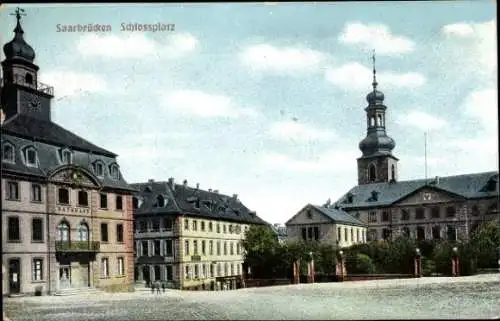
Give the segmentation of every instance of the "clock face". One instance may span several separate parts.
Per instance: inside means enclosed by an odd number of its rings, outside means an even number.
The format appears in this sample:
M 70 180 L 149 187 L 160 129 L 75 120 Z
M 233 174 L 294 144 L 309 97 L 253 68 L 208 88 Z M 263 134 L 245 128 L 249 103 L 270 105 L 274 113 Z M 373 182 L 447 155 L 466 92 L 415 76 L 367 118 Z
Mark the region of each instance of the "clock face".
M 37 111 L 41 109 L 41 102 L 40 98 L 36 95 L 30 93 L 26 93 L 26 98 L 25 103 L 26 101 L 27 106 L 30 110 Z

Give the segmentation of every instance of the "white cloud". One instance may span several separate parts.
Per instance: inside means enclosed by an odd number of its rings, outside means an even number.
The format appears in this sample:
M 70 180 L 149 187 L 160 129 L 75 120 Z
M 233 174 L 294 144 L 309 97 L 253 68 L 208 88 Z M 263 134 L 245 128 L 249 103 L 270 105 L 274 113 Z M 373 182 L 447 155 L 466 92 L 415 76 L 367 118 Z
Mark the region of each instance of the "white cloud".
M 429 131 L 442 128 L 447 125 L 446 121 L 440 118 L 421 111 L 412 111 L 412 112 L 399 116 L 396 122 L 402 125 L 414 127 L 419 129 L 423 131 Z
M 40 78 L 41 82 L 49 84 L 54 87 L 56 96 L 60 99 L 66 96 L 69 96 L 81 94 L 89 92 L 101 92 L 107 90 L 107 84 L 102 78 L 97 75 L 86 73 L 80 73 L 69 71 L 55 71 L 51 72 L 41 73 Z
M 474 32 L 474 28 L 470 25 L 472 24 L 464 23 L 457 23 L 453 24 L 445 25 L 442 29 L 442 30 L 445 34 L 450 35 L 464 37 L 472 35 Z
M 347 89 L 353 89 L 358 90 L 363 89 L 367 89 L 367 82 L 373 78 L 372 70 L 356 62 L 352 62 L 338 67 L 327 70 L 325 74 L 327 80 L 337 86 Z M 398 88 L 405 87 L 415 88 L 423 85 L 426 80 L 424 76 L 419 73 L 413 72 L 404 73 L 382 72 L 377 74 L 377 81 L 384 87 L 394 87 Z
M 193 51 L 197 48 L 198 41 L 194 36 L 188 33 L 178 33 L 170 35 L 166 38 L 166 43 L 162 44 L 146 37 L 143 33 L 132 33 L 123 36 L 109 35 L 103 35 L 89 34 L 81 37 L 77 47 L 80 53 L 87 56 L 100 56 L 110 58 L 140 58 L 144 59 L 152 56 L 172 58 L 180 57 Z
M 377 54 L 386 55 L 392 55 L 410 52 L 414 50 L 415 44 L 412 40 L 402 36 L 397 36 L 393 35 L 388 27 L 382 24 L 372 24 L 368 25 L 358 22 L 353 23 L 347 23 L 338 38 L 340 43 L 351 45 L 359 45 L 367 50 L 371 50 L 375 49 Z
M 290 72 L 305 71 L 318 68 L 325 59 L 325 55 L 318 51 L 312 50 L 307 48 L 293 47 L 278 48 L 267 44 L 261 44 L 248 47 L 242 52 L 240 57 L 243 63 L 252 69 L 257 70 L 281 72 Z
M 483 128 L 487 133 L 496 135 L 498 124 L 498 90 L 494 89 L 485 89 L 471 92 L 466 98 L 464 104 L 464 110 L 466 114 L 480 121 L 483 126 Z
M 269 129 L 269 133 L 272 137 L 280 139 L 290 139 L 296 141 L 328 140 L 337 137 L 332 131 L 318 129 L 306 124 L 304 124 L 294 121 L 283 121 L 281 122 L 277 122 L 271 125 L 271 128 Z
M 261 164 L 265 169 L 299 173 L 310 173 L 333 172 L 343 173 L 347 171 L 352 171 L 352 175 L 355 175 L 355 163 L 354 161 L 359 155 L 351 150 L 342 151 L 338 150 L 336 151 L 328 151 L 316 157 L 311 157 L 308 159 L 299 159 L 275 152 L 262 155 L 260 159 Z
M 228 117 L 232 118 L 246 116 L 253 117 L 258 116 L 258 112 L 249 108 L 238 108 L 230 97 L 222 95 L 216 95 L 194 90 L 178 90 L 165 95 L 164 102 L 166 108 L 181 114 L 198 116 L 201 117 Z

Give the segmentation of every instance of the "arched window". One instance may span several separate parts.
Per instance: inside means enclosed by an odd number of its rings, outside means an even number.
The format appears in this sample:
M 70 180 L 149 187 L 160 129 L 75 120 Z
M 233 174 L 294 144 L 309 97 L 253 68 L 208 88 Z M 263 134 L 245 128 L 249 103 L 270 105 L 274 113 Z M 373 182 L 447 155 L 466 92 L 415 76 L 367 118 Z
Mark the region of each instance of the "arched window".
M 369 180 L 370 182 L 374 182 L 376 179 L 376 168 L 374 164 L 370 164 L 368 170 Z
M 72 155 L 71 151 L 67 149 L 63 149 L 61 152 L 61 162 L 64 164 L 71 164 L 72 162 Z
M 15 162 L 15 150 L 13 145 L 9 143 L 4 143 L 2 153 L 2 160 L 6 162 L 13 163 Z
M 375 126 L 375 117 L 371 116 L 373 117 L 370 117 L 370 126 Z
M 30 74 L 28 72 L 25 76 L 25 83 L 28 84 L 33 84 L 33 76 Z
M 119 180 L 119 170 L 117 165 L 116 164 L 112 164 L 109 169 L 110 170 L 110 174 L 111 178 L 115 180 Z
M 383 126 L 382 117 L 382 115 L 378 114 L 378 120 L 377 125 L 379 126 Z
M 35 148 L 30 146 L 31 147 L 27 147 L 24 151 L 24 153 L 26 165 L 36 167 L 37 165 L 37 152 Z
M 79 241 L 88 241 L 89 239 L 89 231 L 88 227 L 86 223 L 80 223 L 77 230 L 78 234 L 78 237 Z
M 156 202 L 157 207 L 164 207 L 165 205 L 165 200 L 163 196 L 162 195 L 158 195 L 157 200 L 157 204 Z
M 104 175 L 104 167 L 102 162 L 101 161 L 97 161 L 93 163 L 93 170 L 96 176 L 101 177 L 105 176 Z
M 64 221 L 58 225 L 58 231 L 57 240 L 60 241 L 69 241 L 70 239 L 70 228 L 68 223 Z
M 396 177 L 395 166 L 393 163 L 391 166 L 391 178 L 392 180 L 396 180 Z

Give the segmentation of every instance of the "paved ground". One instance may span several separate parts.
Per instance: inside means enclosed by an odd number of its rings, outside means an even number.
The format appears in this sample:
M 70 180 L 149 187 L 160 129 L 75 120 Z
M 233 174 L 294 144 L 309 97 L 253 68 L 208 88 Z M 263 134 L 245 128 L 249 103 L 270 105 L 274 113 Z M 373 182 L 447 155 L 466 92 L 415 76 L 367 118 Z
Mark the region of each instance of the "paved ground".
M 101 296 L 82 295 L 65 297 L 40 297 L 6 298 L 4 302 L 4 311 L 13 321 L 34 320 L 107 320 L 184 320 L 189 319 L 214 320 L 311 319 L 486 319 L 500 318 L 500 274 L 455 278 L 432 278 L 308 284 L 245 289 L 232 291 L 212 292 L 192 292 L 172 290 L 159 295 L 144 291 L 132 293 L 108 294 Z

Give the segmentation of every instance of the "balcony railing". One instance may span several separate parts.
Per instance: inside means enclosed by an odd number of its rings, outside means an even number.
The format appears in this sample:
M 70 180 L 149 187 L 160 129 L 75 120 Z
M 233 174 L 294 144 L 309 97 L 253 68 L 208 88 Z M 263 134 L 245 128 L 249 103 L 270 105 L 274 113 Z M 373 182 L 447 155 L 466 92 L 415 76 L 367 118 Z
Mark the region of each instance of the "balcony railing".
M 54 96 L 54 89 L 53 87 L 43 83 L 39 82 L 33 80 L 32 82 L 26 81 L 26 78 L 21 75 L 14 75 L 12 81 L 8 81 L 10 80 L 4 78 L 4 79 L 0 78 L 0 83 L 2 86 L 10 83 L 24 86 L 36 89 L 38 91 L 49 95 Z
M 99 251 L 100 247 L 100 242 L 98 241 L 56 241 L 55 244 L 56 251 L 69 252 L 95 252 Z

